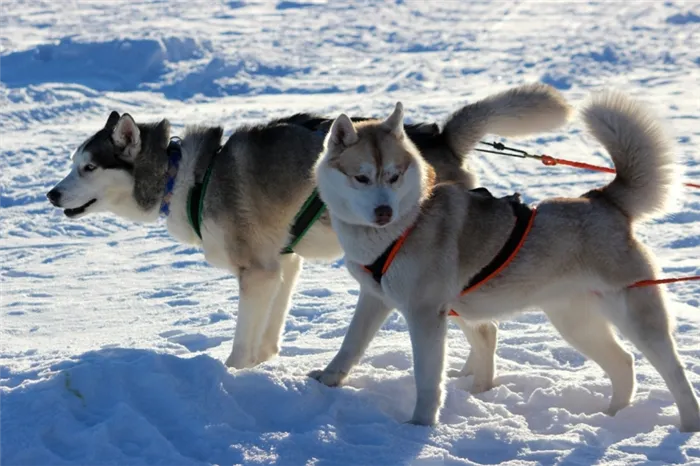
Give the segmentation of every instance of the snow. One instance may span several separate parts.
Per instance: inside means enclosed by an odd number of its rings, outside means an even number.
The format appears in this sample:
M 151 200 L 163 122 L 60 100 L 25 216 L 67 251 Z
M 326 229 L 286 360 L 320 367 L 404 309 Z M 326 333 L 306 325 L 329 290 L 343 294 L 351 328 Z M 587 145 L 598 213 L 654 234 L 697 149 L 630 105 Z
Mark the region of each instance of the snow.
M 2 279 L 0 358 L 0 462 L 5 465 L 208 464 L 346 465 L 571 464 L 700 464 L 700 437 L 679 432 L 676 405 L 659 376 L 635 349 L 638 391 L 633 404 L 613 417 L 603 415 L 611 387 L 601 370 L 563 342 L 541 314 L 533 313 L 500 324 L 497 388 L 480 395 L 470 395 L 471 377 L 448 380 L 446 400 L 438 427 L 406 426 L 415 399 L 411 353 L 405 322 L 396 312 L 389 319 L 344 387 L 331 389 L 305 377 L 309 370 L 322 368 L 339 348 L 359 290 L 340 262 L 306 262 L 285 328 L 281 356 L 252 369 L 229 371 L 222 364 L 231 347 L 238 298 L 236 279 L 206 264 L 199 249 L 175 243 L 160 224 L 139 225 L 105 214 L 70 222 L 47 203 L 44 193 L 68 171 L 70 151 L 103 124 L 110 110 L 129 111 L 139 122 L 169 117 L 176 133 L 187 123 L 223 124 L 228 134 L 239 125 L 303 111 L 383 115 L 402 99 L 409 121 L 441 121 L 461 104 L 513 85 L 538 80 L 557 86 L 576 106 L 593 90 L 612 85 L 650 103 L 673 136 L 687 179 L 700 179 L 700 31 L 698 2 L 454 2 L 168 1 L 114 2 L 110 0 L 63 2 L 4 0 L 0 29 L 0 181 L 0 256 Z M 556 195 L 577 195 L 610 179 L 608 175 L 495 156 L 471 155 L 483 184 L 498 195 L 519 191 L 529 203 Z M 638 227 L 638 234 L 657 254 L 666 276 L 700 274 L 700 193 L 687 190 L 674 214 Z M 700 392 L 700 283 L 669 285 L 679 351 L 695 388 Z M 609 166 L 602 151 L 575 121 L 560 131 L 508 143 L 532 151 Z M 469 346 L 456 327 L 450 327 L 448 368 L 460 368 Z

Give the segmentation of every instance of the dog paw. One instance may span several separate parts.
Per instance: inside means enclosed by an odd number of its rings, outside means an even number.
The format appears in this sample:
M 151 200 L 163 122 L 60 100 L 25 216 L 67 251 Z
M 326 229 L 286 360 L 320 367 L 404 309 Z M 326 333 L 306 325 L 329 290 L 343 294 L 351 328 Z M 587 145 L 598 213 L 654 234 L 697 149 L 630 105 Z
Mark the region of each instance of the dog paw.
M 493 381 L 480 381 L 474 380 L 474 381 L 470 390 L 470 394 L 479 394 L 491 390 L 494 386 Z
M 458 370 L 454 369 L 450 370 L 446 373 L 448 377 L 453 378 L 458 378 L 465 377 L 473 374 L 472 373 L 471 371 L 466 371 L 462 369 Z
M 225 365 L 230 368 L 237 369 L 241 369 L 248 368 L 252 367 L 256 365 L 255 361 L 247 352 L 234 350 L 229 356 L 225 362 Z
M 680 431 L 687 433 L 700 432 L 700 418 L 696 417 L 689 420 L 683 419 L 681 420 Z
M 413 418 L 408 421 L 404 422 L 404 424 L 426 427 L 431 427 L 435 425 L 436 423 L 435 419 L 430 418 L 426 418 L 418 417 L 414 416 Z
M 340 385 L 347 376 L 347 374 L 339 371 L 331 371 L 327 369 L 322 370 L 315 370 L 308 373 L 308 377 L 315 379 L 326 386 L 333 387 Z
M 614 417 L 620 409 L 624 408 L 626 406 L 616 406 L 610 405 L 607 409 L 602 412 L 610 417 Z
M 256 365 L 267 361 L 273 358 L 279 354 L 280 350 L 279 346 L 277 344 L 267 347 L 263 347 L 259 350 L 256 358 L 255 359 Z

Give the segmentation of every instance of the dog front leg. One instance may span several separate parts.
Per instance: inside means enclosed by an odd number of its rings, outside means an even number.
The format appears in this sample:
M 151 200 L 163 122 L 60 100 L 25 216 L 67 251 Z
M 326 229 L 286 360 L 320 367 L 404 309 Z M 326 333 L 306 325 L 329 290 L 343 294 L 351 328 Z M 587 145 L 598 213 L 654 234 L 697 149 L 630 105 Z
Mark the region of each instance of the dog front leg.
M 240 299 L 232 352 L 225 362 L 226 366 L 238 369 L 255 366 L 256 358 L 272 302 L 279 288 L 282 279 L 279 264 L 275 262 L 265 267 L 258 265 L 242 269 L 238 275 L 239 279 Z
M 360 294 L 354 315 L 339 351 L 325 369 L 310 372 L 308 376 L 316 379 L 327 386 L 337 386 L 346 378 L 349 372 L 362 356 L 374 336 L 385 320 L 391 310 L 380 298 L 361 288 Z
M 410 423 L 420 425 L 436 425 L 439 410 L 442 403 L 442 378 L 443 374 L 446 332 L 447 327 L 445 312 L 432 306 L 418 306 L 410 309 L 405 313 L 412 345 L 414 368 L 414 373 L 417 395 L 415 409 Z

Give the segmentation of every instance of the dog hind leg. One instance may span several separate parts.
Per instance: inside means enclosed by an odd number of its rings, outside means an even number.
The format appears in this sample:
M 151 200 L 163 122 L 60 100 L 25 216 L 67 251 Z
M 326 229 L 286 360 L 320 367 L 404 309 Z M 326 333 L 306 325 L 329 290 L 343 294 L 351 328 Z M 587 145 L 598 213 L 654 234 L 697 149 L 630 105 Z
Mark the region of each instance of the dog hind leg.
M 681 431 L 696 432 L 700 431 L 700 411 L 697 399 L 692 387 L 688 380 L 675 346 L 675 342 L 671 334 L 671 323 L 666 310 L 663 290 L 656 286 L 651 287 L 627 289 L 617 295 L 606 298 L 604 309 L 607 315 L 644 355 L 661 376 L 675 399 L 680 417 Z
M 493 322 L 483 323 L 476 325 L 471 324 L 460 317 L 456 317 L 454 320 L 463 332 L 471 346 L 469 355 L 462 369 L 460 370 L 451 370 L 446 374 L 450 377 L 461 377 L 470 375 L 474 376 L 473 384 L 470 392 L 474 394 L 481 393 L 489 390 L 494 387 L 495 365 L 495 353 L 497 342 L 497 338 L 498 326 Z
M 273 299 L 280 287 L 282 277 L 279 263 L 275 262 L 266 266 L 256 265 L 240 269 L 239 276 L 240 299 L 232 352 L 225 362 L 226 366 L 238 369 L 255 366 L 256 357 Z
M 579 295 L 571 299 L 561 302 L 556 305 L 545 308 L 545 312 L 553 325 L 565 340 L 581 353 L 595 362 L 601 367 L 611 381 L 613 394 L 606 414 L 613 415 L 623 408 L 628 406 L 634 395 L 636 389 L 635 385 L 634 360 L 633 356 L 621 346 L 611 326 L 603 314 L 599 310 L 599 298 L 593 296 Z
M 272 303 L 272 304 L 262 336 L 262 338 L 255 361 L 258 364 L 268 360 L 275 356 L 279 353 L 279 342 L 290 305 L 291 297 L 301 269 L 303 261 L 301 257 L 295 254 L 287 254 L 281 256 L 280 260 L 282 276 L 282 281 Z

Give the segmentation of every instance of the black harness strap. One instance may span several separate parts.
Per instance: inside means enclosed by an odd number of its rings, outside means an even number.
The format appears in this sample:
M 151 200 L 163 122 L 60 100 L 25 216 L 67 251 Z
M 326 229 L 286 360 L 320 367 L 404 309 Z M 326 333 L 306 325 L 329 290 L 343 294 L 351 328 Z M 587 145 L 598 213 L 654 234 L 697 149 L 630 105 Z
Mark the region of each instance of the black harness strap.
M 510 204 L 516 218 L 516 222 L 508 239 L 501 249 L 491 262 L 490 262 L 475 275 L 463 289 L 463 293 L 487 279 L 509 260 L 518 247 L 527 231 L 534 211 L 529 207 L 522 203 L 518 194 L 508 196 L 511 197 Z M 381 283 L 382 278 L 386 263 L 400 238 L 390 244 L 389 246 L 372 264 L 364 266 L 365 270 L 370 273 L 377 283 Z M 494 197 L 486 188 L 481 187 L 471 190 L 472 192 L 487 196 Z
M 474 276 L 470 280 L 461 293 L 464 293 L 491 277 L 494 273 L 506 263 L 516 251 L 528 229 L 533 213 L 532 209 L 520 201 L 519 195 L 516 194 L 514 199 L 509 202 L 516 218 L 515 224 L 508 239 L 494 258 Z
M 380 284 L 383 275 L 383 271 L 386 263 L 392 251 L 395 247 L 398 239 L 391 243 L 388 247 L 372 264 L 364 266 L 365 270 L 372 274 L 372 276 L 377 283 Z
M 316 189 L 312 193 L 307 199 L 295 218 L 295 220 L 290 230 L 290 237 L 288 245 L 281 251 L 281 254 L 290 254 L 294 252 L 294 248 L 301 240 L 323 212 L 326 206 L 321 199 Z

